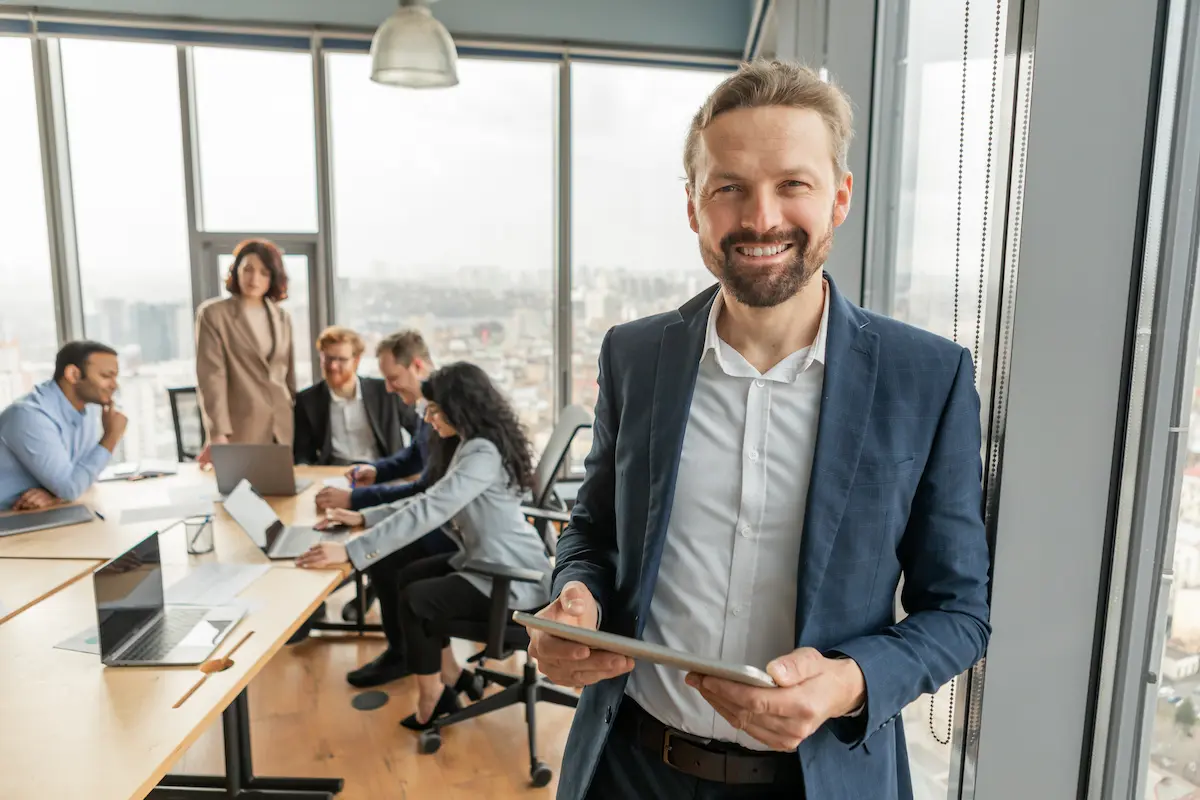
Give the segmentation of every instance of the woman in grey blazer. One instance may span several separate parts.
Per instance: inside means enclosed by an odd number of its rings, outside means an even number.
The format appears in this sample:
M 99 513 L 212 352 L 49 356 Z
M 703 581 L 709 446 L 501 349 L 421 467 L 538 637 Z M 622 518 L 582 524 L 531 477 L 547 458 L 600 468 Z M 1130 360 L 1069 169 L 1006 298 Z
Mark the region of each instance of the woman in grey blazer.
M 430 488 L 420 495 L 360 512 L 329 508 L 323 524 L 369 525 L 367 533 L 348 543 L 320 543 L 298 559 L 298 565 L 315 568 L 349 562 L 360 571 L 445 524 L 460 552 L 422 559 L 401 570 L 396 581 L 405 587 L 399 598 L 407 670 L 417 675 L 420 694 L 417 711 L 402 723 L 408 728 L 425 730 L 433 718 L 457 710 L 463 675 L 449 648 L 449 639 L 430 628 L 444 620 L 488 620 L 492 585 L 489 577 L 459 571 L 466 560 L 481 559 L 544 572 L 543 584 L 514 583 L 509 590 L 508 607 L 525 610 L 543 607 L 548 600 L 550 565 L 542 539 L 521 513 L 521 494 L 532 485 L 533 466 L 529 443 L 510 405 L 479 367 L 461 361 L 434 372 L 421 387 L 427 403 L 424 416 L 439 437 L 430 446 Z

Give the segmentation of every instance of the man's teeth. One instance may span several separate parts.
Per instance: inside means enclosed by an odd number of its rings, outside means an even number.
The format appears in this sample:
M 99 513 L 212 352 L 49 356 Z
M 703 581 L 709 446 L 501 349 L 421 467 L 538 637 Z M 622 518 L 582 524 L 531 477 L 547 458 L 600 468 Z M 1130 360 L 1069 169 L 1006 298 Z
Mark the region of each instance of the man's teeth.
M 758 257 L 761 256 L 772 256 L 782 252 L 790 245 L 782 244 L 763 247 L 738 247 L 739 251 L 746 255 Z

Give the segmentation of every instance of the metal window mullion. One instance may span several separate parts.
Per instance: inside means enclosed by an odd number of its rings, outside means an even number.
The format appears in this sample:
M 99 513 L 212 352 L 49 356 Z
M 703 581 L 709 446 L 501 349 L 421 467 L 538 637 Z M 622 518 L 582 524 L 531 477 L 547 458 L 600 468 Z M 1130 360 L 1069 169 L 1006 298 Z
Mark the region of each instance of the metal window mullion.
M 313 381 L 317 380 L 316 369 L 320 361 L 315 346 L 316 335 L 336 318 L 336 302 L 334 264 L 334 235 L 331 160 L 330 144 L 327 66 L 321 44 L 321 36 L 313 35 L 311 57 L 312 61 L 317 207 L 317 236 L 315 246 L 315 258 L 310 263 L 309 273 L 310 329 L 313 341 L 306 344 L 313 352 Z
M 85 332 L 68 139 L 61 54 L 58 40 L 35 37 L 31 40 L 46 212 L 57 333 L 59 344 L 84 337 Z
M 553 282 L 554 302 L 552 318 L 555 333 L 554 364 L 555 383 L 554 404 L 556 423 L 559 410 L 572 402 L 572 360 L 573 344 L 571 291 L 572 283 L 571 201 L 572 183 L 571 160 L 571 58 L 565 55 L 560 63 L 558 81 L 557 134 L 556 139 L 557 195 L 556 199 L 557 219 L 557 259 Z
M 219 294 L 219 287 L 215 277 L 208 274 L 202 252 L 203 210 L 202 206 L 200 156 L 195 97 L 194 67 L 191 47 L 180 44 L 177 48 L 177 63 L 183 170 L 193 311 L 197 309 L 202 302 Z

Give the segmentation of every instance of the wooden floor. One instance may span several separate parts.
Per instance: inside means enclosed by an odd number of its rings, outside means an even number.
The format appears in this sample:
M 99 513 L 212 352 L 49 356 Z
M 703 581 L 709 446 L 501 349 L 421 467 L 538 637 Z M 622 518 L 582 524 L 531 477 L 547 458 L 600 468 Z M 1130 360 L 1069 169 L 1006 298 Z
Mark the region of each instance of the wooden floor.
M 257 775 L 299 777 L 344 777 L 345 787 L 338 800 L 388 800 L 508 798 L 553 798 L 572 710 L 547 703 L 538 704 L 538 757 L 553 769 L 556 777 L 546 789 L 532 789 L 529 785 L 527 741 L 523 707 L 515 706 L 456 725 L 444 733 L 442 746 L 435 755 L 417 753 L 417 735 L 402 728 L 398 722 L 415 709 L 416 687 L 412 677 L 382 687 L 391 696 L 387 705 L 373 711 L 358 711 L 350 705 L 356 691 L 345 682 L 346 672 L 368 661 L 384 649 L 382 637 L 358 638 L 329 634 L 282 650 L 251 683 L 249 693 L 254 764 Z M 223 774 L 222 742 L 219 722 L 206 732 L 172 769 L 173 773 Z M 501 671 L 520 672 L 520 655 L 508 662 L 488 664 Z M 344 590 L 329 605 L 331 616 L 340 613 Z

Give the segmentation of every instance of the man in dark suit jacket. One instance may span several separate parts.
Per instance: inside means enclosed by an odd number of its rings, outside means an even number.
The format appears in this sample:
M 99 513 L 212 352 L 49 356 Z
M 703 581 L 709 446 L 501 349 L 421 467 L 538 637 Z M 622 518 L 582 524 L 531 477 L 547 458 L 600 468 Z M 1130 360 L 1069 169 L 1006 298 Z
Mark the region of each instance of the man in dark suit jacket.
M 688 214 L 706 265 L 720 282 L 677 310 L 614 327 L 601 347 L 593 446 L 569 526 L 558 543 L 552 603 L 541 616 L 638 638 L 720 661 L 765 668 L 776 685 L 758 688 L 586 648 L 534 631 L 530 652 L 552 681 L 584 688 L 564 754 L 558 798 L 805 798 L 812 800 L 908 800 L 913 796 L 900 710 L 977 662 L 988 642 L 988 548 L 982 521 L 979 405 L 970 354 L 955 343 L 854 306 L 822 271 L 833 237 L 849 210 L 852 180 L 844 162 L 851 128 L 849 99 L 810 70 L 781 62 L 746 66 L 716 89 L 695 120 L 687 141 Z M 893 601 L 902 574 L 905 619 L 897 623 Z
M 404 447 L 402 431 L 407 430 L 412 437 L 416 435 L 420 422 L 414 409 L 396 394 L 388 393 L 385 380 L 357 375 L 364 344 L 358 334 L 348 328 L 333 326 L 323 331 L 317 341 L 324 380 L 296 394 L 294 410 L 294 459 L 296 464 L 327 465 L 374 461 L 384 454 L 396 452 Z

